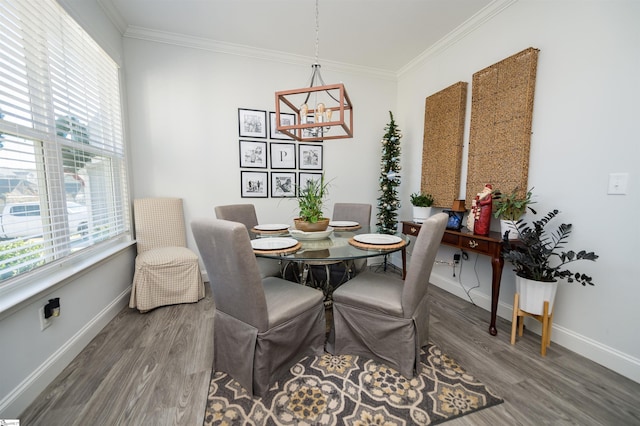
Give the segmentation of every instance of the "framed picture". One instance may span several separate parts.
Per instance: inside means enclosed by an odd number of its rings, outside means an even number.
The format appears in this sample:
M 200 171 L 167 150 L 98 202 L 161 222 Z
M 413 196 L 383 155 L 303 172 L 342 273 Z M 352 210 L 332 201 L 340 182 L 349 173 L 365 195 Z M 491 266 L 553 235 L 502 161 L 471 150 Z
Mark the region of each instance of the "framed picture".
M 319 145 L 299 144 L 299 169 L 304 170 L 323 170 L 323 145 Z
M 296 197 L 296 176 L 295 172 L 271 172 L 271 197 Z
M 267 142 L 240 140 L 239 145 L 240 167 L 245 168 L 267 168 Z
M 296 154 L 295 143 L 270 143 L 271 169 L 296 169 Z
M 294 140 L 293 138 L 277 130 L 276 116 L 276 112 L 270 112 L 270 138 L 273 139 Z M 296 124 L 296 115 L 289 113 L 280 113 L 280 124 L 288 126 Z
M 268 198 L 268 172 L 241 171 L 241 197 L 246 198 Z
M 238 108 L 239 122 L 239 133 L 240 137 L 265 138 L 267 137 L 267 132 L 266 111 L 258 110 L 244 109 Z
M 307 185 L 310 180 L 316 181 L 319 183 L 322 177 L 322 173 L 315 173 L 299 172 L 299 181 L 298 186 L 301 190 L 305 189 Z

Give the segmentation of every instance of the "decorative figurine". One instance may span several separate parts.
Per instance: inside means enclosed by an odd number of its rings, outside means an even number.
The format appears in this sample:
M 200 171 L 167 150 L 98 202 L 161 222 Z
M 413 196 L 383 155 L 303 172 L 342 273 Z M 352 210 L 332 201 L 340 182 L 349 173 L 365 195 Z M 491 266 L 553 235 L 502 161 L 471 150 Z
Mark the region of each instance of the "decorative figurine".
M 480 235 L 488 235 L 490 230 L 490 226 L 492 211 L 492 194 L 493 190 L 491 184 L 485 184 L 485 186 L 481 192 L 477 194 L 472 203 L 472 207 L 467 222 L 467 228 L 475 234 Z

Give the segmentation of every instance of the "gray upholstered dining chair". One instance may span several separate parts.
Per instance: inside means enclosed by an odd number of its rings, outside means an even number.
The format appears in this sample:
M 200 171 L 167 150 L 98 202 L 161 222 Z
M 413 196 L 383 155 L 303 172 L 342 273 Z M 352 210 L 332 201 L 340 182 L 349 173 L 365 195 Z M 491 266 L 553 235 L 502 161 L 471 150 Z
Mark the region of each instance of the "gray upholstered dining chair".
M 357 222 L 362 226 L 370 226 L 372 208 L 371 204 L 361 203 L 335 203 L 333 208 L 332 221 L 353 221 Z M 352 274 L 356 274 L 364 268 L 367 263 L 367 259 L 356 259 L 343 266 L 347 269 L 347 277 L 350 278 Z M 332 268 L 337 268 L 337 265 Z
M 214 370 L 228 373 L 253 395 L 262 396 L 278 377 L 304 356 L 323 354 L 326 328 L 323 299 L 323 294 L 317 290 L 275 277 L 261 278 L 255 256 L 245 226 L 236 222 L 208 218 L 192 220 L 191 226 L 195 240 L 208 273 L 215 306 L 214 335 Z
M 440 212 L 424 222 L 416 240 L 405 281 L 397 277 L 366 271 L 361 273 L 334 291 L 333 296 L 333 316 L 334 324 L 326 350 L 335 354 L 347 354 L 363 356 L 385 364 L 395 369 L 408 378 L 413 377 L 419 369 L 420 355 L 420 348 L 428 343 L 429 312 L 428 307 L 428 284 L 435 258 L 448 221 L 448 215 Z
M 174 304 L 196 302 L 204 297 L 205 289 L 200 270 L 198 256 L 191 250 L 186 247 L 186 228 L 184 218 L 182 198 L 144 198 L 134 200 L 133 207 L 137 247 L 137 255 L 135 261 L 135 269 L 129 305 L 132 308 L 136 308 L 141 312 L 146 312 L 156 307 Z
M 216 206 L 214 210 L 217 218 L 219 219 L 237 222 L 244 224 L 251 240 L 257 237 L 249 231 L 258 224 L 258 221 L 254 204 L 234 204 L 229 205 Z M 281 276 L 281 262 L 272 259 L 258 258 L 258 265 L 262 277 L 277 276 Z
M 370 226 L 372 205 L 371 204 L 359 203 L 335 203 L 333 208 L 332 221 L 356 221 L 362 226 Z

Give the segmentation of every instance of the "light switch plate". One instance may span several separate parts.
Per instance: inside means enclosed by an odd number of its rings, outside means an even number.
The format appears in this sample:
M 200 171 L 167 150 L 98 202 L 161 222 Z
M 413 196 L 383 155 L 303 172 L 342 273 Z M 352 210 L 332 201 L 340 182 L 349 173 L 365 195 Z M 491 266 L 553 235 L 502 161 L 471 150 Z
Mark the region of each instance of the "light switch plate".
M 628 177 L 628 173 L 610 173 L 609 175 L 608 194 L 615 195 L 627 195 Z

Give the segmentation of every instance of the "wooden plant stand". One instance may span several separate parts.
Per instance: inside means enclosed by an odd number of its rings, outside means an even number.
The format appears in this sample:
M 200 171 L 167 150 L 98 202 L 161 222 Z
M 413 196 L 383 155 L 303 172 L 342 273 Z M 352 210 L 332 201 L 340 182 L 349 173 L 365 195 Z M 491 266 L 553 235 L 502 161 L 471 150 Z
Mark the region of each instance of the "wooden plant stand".
M 522 310 L 519 307 L 519 294 L 515 293 L 514 299 L 512 325 L 511 338 L 511 345 L 515 344 L 516 338 L 516 328 L 518 328 L 518 336 L 522 338 L 524 327 L 524 317 L 526 316 L 534 318 L 542 323 L 541 352 L 541 356 L 546 356 L 546 349 L 550 346 L 553 315 L 553 313 L 549 313 L 549 302 L 544 300 L 543 313 L 541 314 L 532 314 Z

